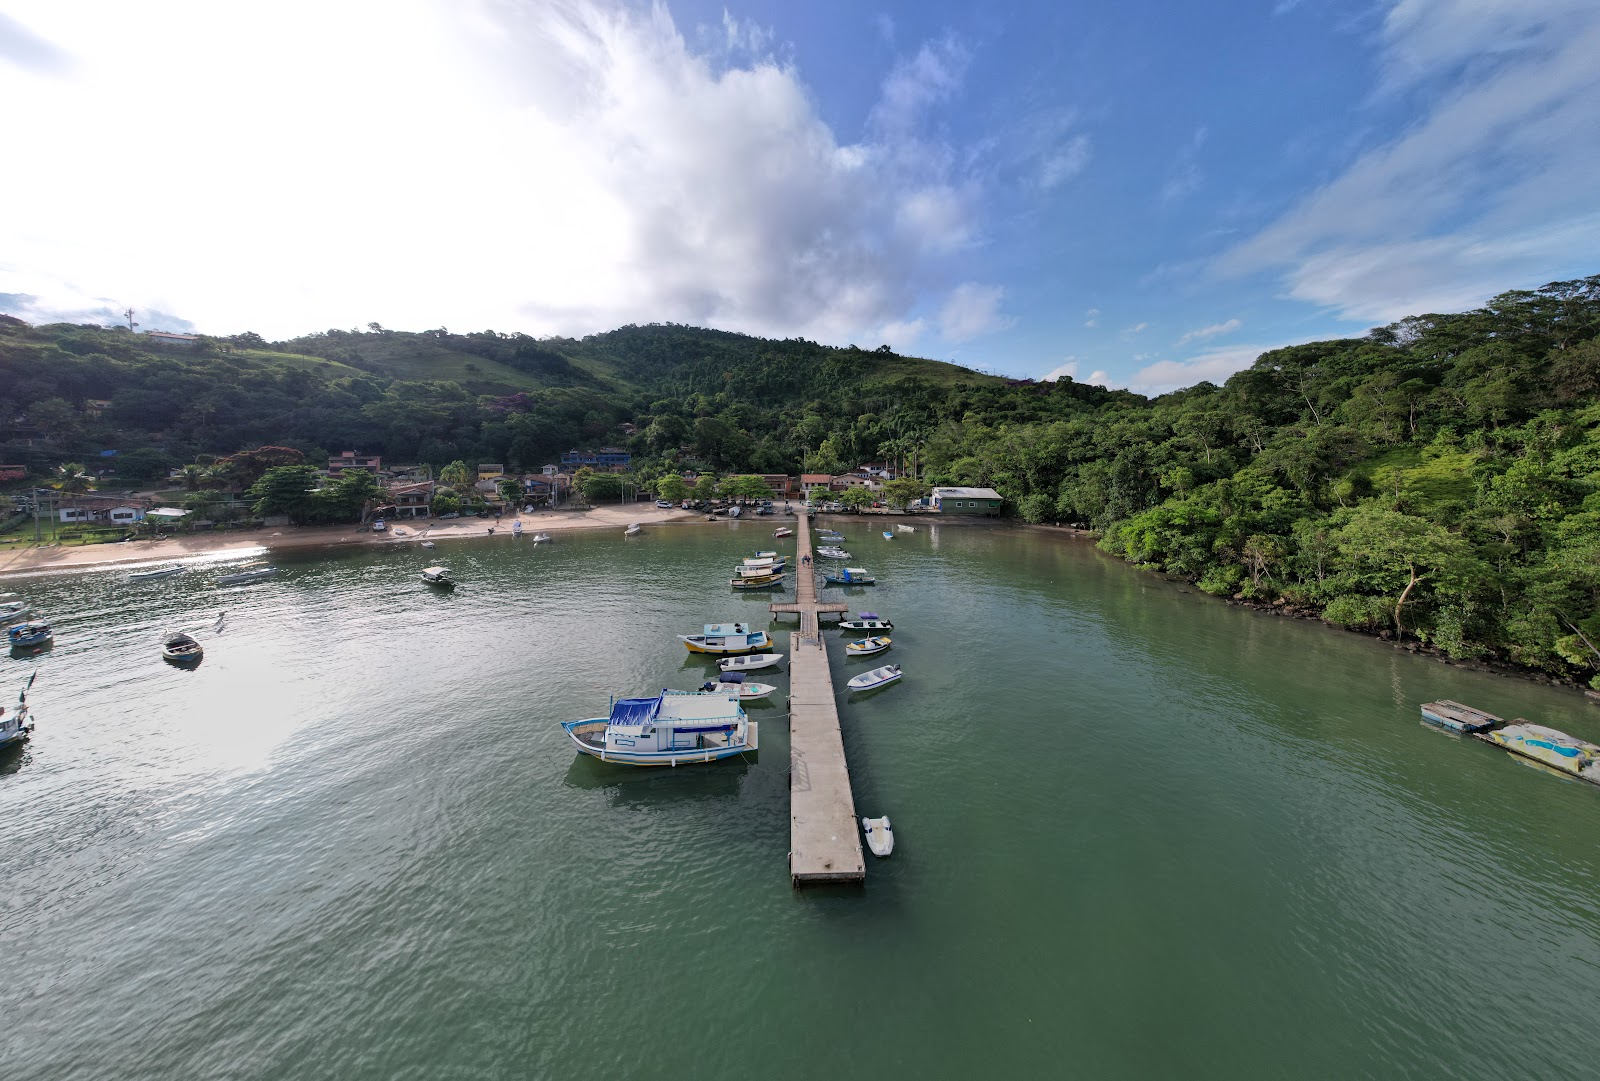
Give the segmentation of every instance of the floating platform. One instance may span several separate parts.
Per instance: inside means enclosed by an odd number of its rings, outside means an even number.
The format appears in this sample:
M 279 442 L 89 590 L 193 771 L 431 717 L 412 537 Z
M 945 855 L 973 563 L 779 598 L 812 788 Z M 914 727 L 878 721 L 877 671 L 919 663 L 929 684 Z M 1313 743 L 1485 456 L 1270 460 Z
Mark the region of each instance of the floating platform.
M 1453 731 L 1465 733 L 1479 733 L 1504 724 L 1503 718 L 1448 699 L 1423 704 L 1420 708 L 1423 719 Z

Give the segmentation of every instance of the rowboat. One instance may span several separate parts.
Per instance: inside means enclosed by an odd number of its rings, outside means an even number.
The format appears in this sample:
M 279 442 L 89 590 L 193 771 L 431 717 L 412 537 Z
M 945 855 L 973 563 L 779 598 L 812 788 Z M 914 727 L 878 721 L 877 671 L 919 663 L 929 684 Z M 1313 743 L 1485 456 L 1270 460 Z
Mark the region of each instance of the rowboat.
M 836 546 L 828 545 L 823 545 L 816 550 L 819 557 L 842 561 L 853 558 L 849 552 Z
M 731 588 L 738 590 L 784 589 L 784 574 L 781 570 L 777 572 L 749 575 L 741 574 L 729 580 Z
M 856 676 L 847 681 L 847 687 L 852 691 L 863 691 L 872 690 L 898 681 L 902 676 L 901 666 L 897 665 L 888 665 Z
M 891 531 L 886 530 L 882 532 L 883 539 L 890 540 L 895 539 L 895 534 Z
M 443 567 L 436 566 L 424 569 L 420 575 L 421 581 L 428 585 L 447 589 L 454 588 L 456 582 L 451 578 L 447 569 Z
M 701 635 L 678 636 L 690 652 L 722 656 L 763 651 L 771 645 L 770 635 L 765 631 L 754 631 L 749 624 L 735 622 L 726 624 L 705 624 Z
M 1503 723 L 1503 718 L 1450 700 L 1440 700 L 1422 704 L 1421 713 L 1424 720 L 1456 732 L 1473 733 L 1483 731 Z
M 869 849 L 878 857 L 888 857 L 893 850 L 894 838 L 890 819 L 886 816 L 875 818 L 862 817 L 861 823 Z
M 896 531 L 910 533 L 915 532 L 915 527 L 907 524 L 897 524 Z
M 785 657 L 784 653 L 758 653 L 724 658 L 718 661 L 719 670 L 724 672 L 751 671 L 775 666 Z
M 16 599 L 0 600 L 0 626 L 14 619 L 18 619 L 29 611 L 29 603 L 13 594 L 8 596 Z
M 671 766 L 704 763 L 740 755 L 758 748 L 758 724 L 747 717 L 735 694 L 664 690 L 656 697 L 613 699 L 608 717 L 562 722 L 561 726 L 581 753 L 612 763 L 639 766 Z
M 149 570 L 132 572 L 127 575 L 128 582 L 137 582 L 161 579 L 174 576 L 183 573 L 185 568 L 177 563 Z
M 757 682 L 746 682 L 745 674 L 741 672 L 723 672 L 717 681 L 708 681 L 700 689 L 705 692 L 732 694 L 742 701 L 764 698 L 776 690 L 776 686 Z
M 6 632 L 8 645 L 13 649 L 24 649 L 46 645 L 53 641 L 53 633 L 51 627 L 43 621 L 31 621 L 10 626 Z
M 168 637 L 163 643 L 162 652 L 163 659 L 170 663 L 177 664 L 196 663 L 203 658 L 203 648 L 194 638 L 186 633 L 178 632 Z
M 876 581 L 875 577 L 866 573 L 864 568 L 852 568 L 843 568 L 838 574 L 824 574 L 824 581 L 829 584 L 844 586 L 873 585 Z
M 640 523 L 635 522 L 628 525 L 625 531 L 625 536 L 635 536 L 642 532 L 642 527 Z
M 891 646 L 891 638 L 884 636 L 874 636 L 847 643 L 845 649 L 847 655 L 856 657 L 871 656 L 888 650 Z
M 229 574 L 220 575 L 214 580 L 217 586 L 243 584 L 273 577 L 278 573 L 276 568 L 271 566 L 259 566 Z

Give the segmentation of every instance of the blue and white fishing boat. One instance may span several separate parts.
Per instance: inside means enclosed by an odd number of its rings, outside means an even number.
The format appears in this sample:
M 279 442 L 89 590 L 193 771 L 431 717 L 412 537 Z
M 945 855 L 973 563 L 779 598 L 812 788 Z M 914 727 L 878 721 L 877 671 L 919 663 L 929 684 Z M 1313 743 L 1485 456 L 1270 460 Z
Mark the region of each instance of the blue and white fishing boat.
M 1504 723 L 1501 717 L 1449 700 L 1440 700 L 1421 704 L 1421 714 L 1424 720 L 1456 732 L 1467 733 L 1482 732 Z
M 612 700 L 609 717 L 563 722 L 562 727 L 581 752 L 603 761 L 636 766 L 671 766 L 710 762 L 758 749 L 758 725 L 745 714 L 736 693 L 664 691 L 656 697 Z
M 42 621 L 30 621 L 10 626 L 6 632 L 8 645 L 13 649 L 24 649 L 38 647 L 50 644 L 53 640 L 53 631 L 47 623 Z
M 749 624 L 736 622 L 723 624 L 706 624 L 701 635 L 679 636 L 690 652 L 720 656 L 765 651 L 772 645 L 771 636 L 765 631 L 754 630 Z
M 875 577 L 866 573 L 865 568 L 853 567 L 845 567 L 837 574 L 825 574 L 824 579 L 827 584 L 845 586 L 856 586 L 873 585 L 876 581 Z
M 885 666 L 857 676 L 847 681 L 848 690 L 858 692 L 876 689 L 898 681 L 902 678 L 901 668 L 898 664 Z
M 0 706 L 0 748 L 20 743 L 28 739 L 35 726 L 26 699 L 26 693 L 38 676 L 35 670 L 19 695 L 18 702 L 14 710 L 9 711 Z

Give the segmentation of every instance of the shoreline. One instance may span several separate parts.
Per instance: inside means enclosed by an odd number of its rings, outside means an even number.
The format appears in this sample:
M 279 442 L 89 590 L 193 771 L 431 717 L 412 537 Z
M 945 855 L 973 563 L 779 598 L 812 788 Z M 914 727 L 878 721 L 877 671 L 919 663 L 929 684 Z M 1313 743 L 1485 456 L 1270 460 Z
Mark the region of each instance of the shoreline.
M 415 526 L 402 519 L 392 523 L 408 531 L 402 538 L 391 533 L 357 532 L 355 525 L 264 528 L 251 531 L 203 534 L 66 547 L 31 547 L 0 555 L 0 579 L 35 574 L 119 564 L 181 561 L 186 558 L 258 549 L 276 550 L 353 545 L 416 544 L 424 530 L 431 541 L 485 537 L 492 526 L 495 533 L 510 536 L 512 523 L 520 520 L 526 533 L 615 528 L 621 530 L 630 524 L 657 525 L 701 521 L 704 517 L 696 512 L 659 508 L 649 505 L 599 507 L 588 511 L 556 510 L 504 516 L 500 519 L 419 520 Z

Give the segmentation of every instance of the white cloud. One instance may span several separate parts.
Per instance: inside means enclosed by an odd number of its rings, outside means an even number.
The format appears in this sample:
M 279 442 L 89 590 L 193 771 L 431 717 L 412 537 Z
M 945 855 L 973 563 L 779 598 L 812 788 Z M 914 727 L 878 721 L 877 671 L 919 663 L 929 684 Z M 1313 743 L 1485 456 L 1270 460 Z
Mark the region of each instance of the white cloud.
M 975 233 L 976 195 L 953 171 L 948 151 L 923 133 L 930 108 L 958 91 L 966 53 L 953 39 L 927 46 L 889 75 L 869 139 L 843 144 L 823 120 L 796 69 L 769 56 L 733 57 L 767 50 L 768 32 L 729 18 L 711 56 L 693 50 L 663 7 L 608 7 L 586 0 L 514 5 L 436 0 L 283 1 L 267 9 L 244 5 L 78 4 L 25 0 L 7 7 L 51 64 L 0 65 L 0 100 L 9 101 L 7 138 L 48 158 L 50 168 L 0 170 L 0 294 L 31 294 L 39 311 L 111 296 L 111 307 L 161 308 L 220 334 L 251 329 L 273 337 L 360 323 L 583 334 L 630 322 L 668 320 L 842 343 L 905 320 Z M 105 172 L 113 161 L 143 161 L 142 167 Z
M 866 336 L 868 343 L 888 344 L 894 352 L 901 354 L 911 353 L 924 332 L 925 321 L 919 318 L 905 321 L 896 321 L 885 324 Z M 866 347 L 877 348 L 875 344 Z
M 1123 329 L 1122 334 L 1130 337 L 1141 333 L 1149 327 L 1148 322 L 1140 322 Z
M 1275 346 L 1246 345 L 1214 347 L 1185 360 L 1161 360 L 1140 368 L 1127 383 L 1128 389 L 1144 394 L 1154 396 L 1204 381 L 1221 384 L 1232 374 L 1250 367 L 1260 354 Z
M 1090 160 L 1090 141 L 1088 136 L 1080 133 L 1073 136 L 1043 156 L 1039 166 L 1038 184 L 1042 188 L 1049 191 L 1082 172 Z
M 968 282 L 957 286 L 950 294 L 939 313 L 940 334 L 948 341 L 956 342 L 1003 330 L 1012 325 L 1013 320 L 999 311 L 1005 290 L 999 286 Z
M 1600 126 L 1594 122 L 1593 102 L 1600 97 L 1600 7 L 1591 0 L 1389 0 L 1382 33 L 1383 93 L 1412 93 L 1431 104 L 1419 122 L 1391 141 L 1364 152 L 1348 169 L 1221 259 L 1219 269 L 1237 274 L 1269 269 L 1282 273 L 1291 295 L 1335 309 L 1346 318 L 1372 320 L 1477 303 L 1494 291 L 1592 271 L 1600 209 L 1594 177 L 1600 174 Z
M 1191 330 L 1182 335 L 1176 344 L 1180 346 L 1196 340 L 1202 340 L 1232 332 L 1242 327 L 1242 322 L 1236 318 L 1230 318 L 1224 322 Z
M 1085 319 L 1084 326 L 1087 328 L 1097 328 L 1099 324 L 1100 309 L 1092 308 L 1085 311 Z
M 1080 368 L 1080 364 L 1075 356 L 1064 357 L 1064 363 L 1053 369 L 1041 377 L 1041 381 L 1056 381 L 1064 377 L 1087 384 L 1105 386 L 1109 385 L 1109 377 L 1106 371 L 1100 370 L 1093 371 L 1085 378 L 1081 380 L 1077 379 Z

